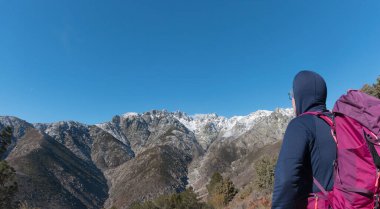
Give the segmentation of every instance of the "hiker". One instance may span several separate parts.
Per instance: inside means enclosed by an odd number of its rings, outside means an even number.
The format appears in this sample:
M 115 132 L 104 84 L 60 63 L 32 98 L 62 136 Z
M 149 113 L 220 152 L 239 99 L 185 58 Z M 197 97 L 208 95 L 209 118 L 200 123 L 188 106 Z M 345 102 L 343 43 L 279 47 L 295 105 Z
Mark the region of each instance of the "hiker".
M 309 112 L 321 112 L 327 116 L 330 114 L 326 107 L 327 88 L 324 79 L 317 73 L 310 71 L 301 71 L 295 77 L 293 83 L 293 90 L 290 94 L 294 111 L 297 115 L 289 124 L 286 130 L 275 171 L 275 176 L 274 189 L 272 201 L 272 209 L 284 209 L 307 208 L 309 194 L 321 192 L 317 185 L 313 184 L 313 176 L 320 184 L 326 191 L 330 191 L 333 186 L 334 161 L 336 157 L 336 145 L 332 136 L 330 126 L 323 120 L 313 115 L 302 113 Z

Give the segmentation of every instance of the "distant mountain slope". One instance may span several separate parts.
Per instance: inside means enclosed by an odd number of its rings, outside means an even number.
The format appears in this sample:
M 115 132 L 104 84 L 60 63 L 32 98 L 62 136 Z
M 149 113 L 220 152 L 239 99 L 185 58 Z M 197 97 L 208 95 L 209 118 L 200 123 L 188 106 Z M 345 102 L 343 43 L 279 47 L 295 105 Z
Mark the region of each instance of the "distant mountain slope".
M 187 180 L 187 167 L 191 160 L 191 156 L 188 155 L 183 151 L 175 147 L 168 145 L 161 145 L 148 149 L 136 156 L 136 158 L 116 168 L 106 172 L 106 176 L 111 179 L 110 196 L 105 206 L 108 208 L 115 205 L 118 208 L 125 208 L 136 201 L 141 201 L 151 199 L 163 194 L 167 194 L 177 192 L 184 191 L 188 183 Z
M 252 181 L 254 174 L 253 166 L 256 158 L 255 154 L 259 152 L 263 147 L 275 144 L 281 140 L 285 131 L 287 125 L 292 118 L 292 116 L 287 110 L 278 109 L 266 117 L 262 118 L 253 125 L 253 127 L 236 138 L 229 138 L 216 140 L 212 143 L 204 156 L 192 162 L 189 169 L 189 184 L 198 192 L 200 196 L 204 196 L 207 192 L 205 186 L 214 172 L 222 173 L 225 177 L 230 177 L 236 185 L 244 185 Z M 278 153 L 278 149 L 273 149 L 272 154 Z
M 183 150 L 188 154 L 193 155 L 198 155 L 202 154 L 202 149 L 195 137 L 194 133 L 187 129 L 186 126 L 176 119 L 173 114 L 166 111 L 160 111 L 154 110 L 140 114 L 126 114 L 122 116 L 116 116 L 112 118 L 112 121 L 100 124 L 97 124 L 97 126 L 108 132 L 127 145 L 130 145 L 135 154 L 140 153 L 147 149 L 160 145 L 169 144 Z
M 107 197 L 108 186 L 102 172 L 93 165 L 77 157 L 68 149 L 49 136 L 40 132 L 36 129 L 28 126 L 22 137 L 17 139 L 18 142 L 12 151 L 7 157 L 7 161 L 16 169 L 17 179 L 19 186 L 19 191 L 17 194 L 17 199 L 26 201 L 35 206 L 43 208 L 101 208 Z

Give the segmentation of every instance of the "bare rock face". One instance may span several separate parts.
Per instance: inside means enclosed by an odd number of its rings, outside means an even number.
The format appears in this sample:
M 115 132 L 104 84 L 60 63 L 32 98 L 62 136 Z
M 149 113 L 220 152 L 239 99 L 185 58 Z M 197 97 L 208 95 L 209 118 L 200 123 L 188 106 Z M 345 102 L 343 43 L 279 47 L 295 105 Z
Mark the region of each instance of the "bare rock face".
M 274 111 L 261 110 L 245 116 L 236 116 L 228 118 L 214 114 L 199 114 L 190 116 L 182 112 L 171 112 L 154 110 L 140 114 L 130 113 L 114 116 L 109 122 L 93 125 L 87 125 L 72 121 L 66 121 L 44 124 L 45 123 L 31 124 L 14 117 L 0 117 L 0 128 L 11 126 L 14 131 L 11 145 L 3 157 L 16 169 L 19 185 L 18 200 L 25 200 L 31 205 L 42 208 L 109 208 L 113 206 L 120 208 L 126 208 L 134 202 L 151 199 L 163 194 L 183 191 L 187 186 L 192 186 L 201 198 L 208 194 L 204 187 L 213 173 L 217 171 L 226 177 L 230 177 L 238 187 L 248 184 L 254 177 L 254 164 L 259 157 L 265 154 L 278 152 L 285 129 L 293 114 L 291 109 L 278 109 Z
M 130 145 L 135 154 L 138 154 L 148 149 L 161 145 L 170 145 L 185 151 L 188 155 L 201 155 L 203 151 L 195 137 L 194 133 L 189 130 L 188 128 L 175 118 L 173 114 L 166 111 L 153 110 L 142 114 L 126 114 L 122 116 L 115 116 L 110 123 L 97 124 L 98 127 L 106 131 L 127 145 Z
M 91 158 L 95 165 L 103 171 L 109 169 L 114 168 L 122 164 L 131 159 L 135 156 L 132 150 L 126 145 L 122 142 L 118 140 L 108 133 L 99 128 L 95 126 L 89 126 L 89 134 L 93 141 L 91 152 Z
M 72 151 L 75 155 L 83 160 L 87 161 L 91 161 L 91 151 L 92 139 L 89 134 L 88 126 L 77 122 L 71 121 L 62 121 L 57 123 L 45 124 L 35 124 L 35 127 L 39 129 L 40 131 L 45 133 L 53 138 L 57 141 Z
M 184 113 L 177 112 L 173 115 L 190 130 L 195 133 L 196 137 L 198 141 L 201 145 L 203 149 L 207 150 L 212 143 L 217 139 L 226 138 L 234 139 L 240 136 L 252 128 L 256 123 L 270 115 L 272 111 L 260 110 L 250 114 L 246 116 L 236 116 L 229 118 L 223 117 L 216 114 L 197 114 L 193 116 L 189 116 Z
M 191 160 L 191 157 L 181 150 L 175 147 L 168 145 L 161 145 L 146 150 L 139 154 L 135 158 L 116 168 L 108 170 L 106 173 L 111 185 L 109 193 L 110 196 L 105 205 L 106 209 L 112 206 L 119 208 L 126 208 L 135 201 L 142 201 L 154 198 L 160 195 L 183 191 L 188 183 L 187 180 L 187 167 Z

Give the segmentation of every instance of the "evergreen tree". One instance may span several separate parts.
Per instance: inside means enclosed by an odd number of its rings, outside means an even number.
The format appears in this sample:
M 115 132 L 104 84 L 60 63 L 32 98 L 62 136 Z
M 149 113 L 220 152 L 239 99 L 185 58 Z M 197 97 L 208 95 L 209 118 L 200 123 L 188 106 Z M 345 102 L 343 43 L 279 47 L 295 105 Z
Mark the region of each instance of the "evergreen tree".
M 5 127 L 0 133 L 0 158 L 5 151 L 6 151 L 7 147 L 11 144 L 12 132 L 12 128 L 10 127 Z
M 373 85 L 367 84 L 366 84 L 362 87 L 361 91 L 362 91 L 368 94 L 378 98 L 380 99 L 380 75 L 377 79 L 376 83 L 372 84 Z
M 0 160 L 0 208 L 13 208 L 12 205 L 12 200 L 16 193 L 18 188 L 17 183 L 15 180 L 15 169 L 8 165 L 7 161 L 3 160 Z M 5 127 L 0 133 L 0 156 L 4 153 L 11 142 L 12 133 L 12 129 L 9 127 Z
M 221 175 L 222 174 L 215 172 L 212 176 L 210 180 L 209 184 L 205 185 L 208 191 L 208 200 L 210 204 L 216 208 L 222 208 L 228 204 L 234 197 L 237 193 L 238 192 L 233 183 L 229 178 L 224 179 Z
M 209 184 L 206 185 L 206 187 L 209 193 L 213 193 L 216 188 L 221 186 L 220 185 L 223 183 L 223 178 L 220 173 L 216 172 L 212 175 L 212 176 L 210 180 Z
M 237 193 L 238 192 L 233 183 L 229 178 L 228 178 L 224 180 L 222 186 L 222 194 L 224 194 L 224 205 L 227 205 L 234 197 Z
M 267 192 L 269 193 L 273 191 L 274 177 L 275 166 L 278 159 L 274 157 L 264 156 L 259 161 L 255 163 L 255 171 L 256 175 L 255 177 L 254 184 L 257 188 L 263 192 Z
M 191 187 L 180 193 L 178 193 L 167 195 L 162 195 L 155 199 L 150 201 L 146 201 L 142 203 L 135 202 L 128 208 L 133 209 L 211 209 L 213 208 L 205 203 L 199 202 L 197 196 L 194 192 L 192 187 Z

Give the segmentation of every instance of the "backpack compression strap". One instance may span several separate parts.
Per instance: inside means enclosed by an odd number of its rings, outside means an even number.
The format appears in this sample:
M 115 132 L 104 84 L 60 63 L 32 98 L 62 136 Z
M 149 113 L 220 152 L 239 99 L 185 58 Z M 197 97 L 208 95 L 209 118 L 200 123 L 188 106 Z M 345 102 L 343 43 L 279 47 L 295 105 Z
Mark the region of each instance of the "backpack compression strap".
M 373 144 L 371 135 L 366 132 L 364 128 L 363 130 L 364 138 L 365 138 L 369 148 L 369 150 L 372 156 L 377 169 L 380 169 L 380 157 L 376 149 L 374 144 Z
M 328 197 L 328 193 L 324 188 L 318 181 L 314 176 L 313 179 L 313 183 L 318 187 L 325 197 Z

